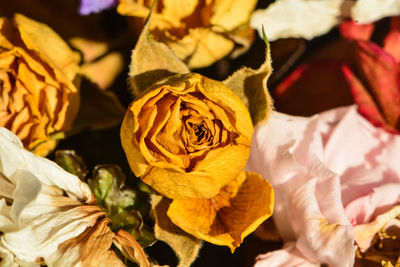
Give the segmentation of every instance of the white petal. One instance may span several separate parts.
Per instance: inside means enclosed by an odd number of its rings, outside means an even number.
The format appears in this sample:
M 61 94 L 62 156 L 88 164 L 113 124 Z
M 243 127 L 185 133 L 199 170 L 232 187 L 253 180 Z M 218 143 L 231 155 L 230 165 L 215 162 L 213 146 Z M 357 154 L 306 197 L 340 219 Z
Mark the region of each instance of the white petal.
M 65 171 L 55 163 L 51 161 L 33 154 L 22 147 L 20 143 L 17 142 L 14 134 L 4 128 L 1 128 L 0 135 L 0 170 L 7 178 L 12 179 L 14 173 L 19 169 L 23 169 L 32 173 L 41 181 L 39 182 L 49 185 L 54 185 L 64 190 L 71 197 L 84 201 L 93 201 L 93 197 L 87 184 L 81 182 L 79 178 Z M 16 181 L 10 180 L 15 184 Z
M 390 16 L 395 16 L 400 15 L 400 1 L 396 0 L 358 0 L 355 5 L 352 9 L 351 14 L 352 19 L 356 21 L 361 24 L 371 23 L 385 17 Z
M 8 232 L 4 233 L 0 238 L 0 243 L 15 254 L 19 259 L 27 261 L 33 261 L 38 257 L 47 257 L 56 252 L 59 244 L 63 242 L 79 235 L 87 228 L 95 224 L 98 218 L 105 215 L 98 207 L 90 206 L 80 206 L 64 211 L 60 211 L 42 215 L 35 219 L 28 225 L 16 231 Z
M 15 261 L 14 259 L 14 255 L 8 250 L 0 245 L 0 266 L 3 267 L 18 267 L 18 265 Z
M 271 41 L 281 38 L 296 37 L 302 37 L 306 39 L 311 39 L 317 36 L 325 33 L 338 24 L 340 20 L 346 13 L 350 13 L 351 1 L 341 0 L 318 1 L 312 0 L 279 0 L 269 5 L 267 9 L 255 11 L 252 16 L 250 22 L 251 27 L 257 29 L 262 38 L 262 24 L 266 32 L 267 37 Z

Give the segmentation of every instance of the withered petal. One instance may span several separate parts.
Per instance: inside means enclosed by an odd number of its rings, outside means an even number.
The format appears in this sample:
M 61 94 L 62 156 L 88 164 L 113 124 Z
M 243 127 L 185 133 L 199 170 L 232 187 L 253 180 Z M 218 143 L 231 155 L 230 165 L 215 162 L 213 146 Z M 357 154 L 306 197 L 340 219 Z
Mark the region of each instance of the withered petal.
M 219 245 L 224 245 L 230 247 L 232 252 L 240 245 L 244 238 L 252 232 L 264 221 L 272 215 L 274 202 L 274 193 L 270 184 L 258 174 L 249 172 L 242 172 L 234 181 L 222 188 L 219 194 L 213 198 L 209 199 L 174 199 L 169 207 L 167 214 L 171 221 L 187 232 L 200 239 Z

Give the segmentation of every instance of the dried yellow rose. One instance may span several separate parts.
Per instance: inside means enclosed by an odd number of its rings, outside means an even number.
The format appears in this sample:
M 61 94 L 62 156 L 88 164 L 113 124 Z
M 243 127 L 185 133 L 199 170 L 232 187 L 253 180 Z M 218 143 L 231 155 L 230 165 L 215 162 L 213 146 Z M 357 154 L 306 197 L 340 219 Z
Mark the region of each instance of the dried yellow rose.
M 48 26 L 30 19 L 22 15 L 17 14 L 12 20 L 5 18 L 0 18 L 0 84 L 1 88 L 0 107 L 0 126 L 6 127 L 18 135 L 25 147 L 40 155 L 46 155 L 55 147 L 56 141 L 50 138 L 55 134 L 69 130 L 77 112 L 79 104 L 79 91 L 72 82 L 76 76 L 78 69 L 79 55 L 71 50 L 65 42 L 52 30 Z
M 154 15 L 150 26 L 152 33 L 156 39 L 167 44 L 179 58 L 187 62 L 190 68 L 194 68 L 205 67 L 226 56 L 234 49 L 237 43 L 246 47 L 250 44 L 253 37 L 253 32 L 248 26 L 249 17 L 257 2 L 256 0 L 240 1 L 242 0 L 218 0 L 214 1 L 210 0 L 203 1 L 195 0 L 188 0 L 184 1 L 176 0 L 159 0 L 156 5 L 153 11 Z M 145 0 L 121 0 L 117 10 L 120 14 L 145 19 L 148 15 L 153 1 Z
M 250 116 L 246 108 L 238 97 L 228 88 L 219 82 L 194 73 L 188 74 L 178 74 L 159 81 L 151 86 L 129 106 L 121 128 L 121 140 L 133 173 L 162 194 L 170 198 L 211 198 L 218 194 L 221 188 L 237 177 L 246 164 L 248 158 L 253 128 Z
M 232 252 L 239 246 L 245 237 L 253 231 L 273 213 L 274 193 L 270 184 L 258 174 L 244 171 L 244 167 L 247 161 L 254 126 L 267 119 L 272 109 L 272 102 L 266 87 L 266 82 L 272 70 L 268 42 L 266 46 L 266 61 L 256 70 L 245 68 L 240 69 L 223 82 L 218 82 L 194 73 L 189 73 L 189 68 L 163 43 L 155 41 L 150 33 L 149 26 L 158 13 L 154 13 L 149 16 L 132 55 L 129 76 L 129 86 L 135 98 L 128 109 L 121 128 L 121 141 L 132 170 L 139 177 L 164 196 L 153 194 L 152 201 L 155 218 L 155 237 L 169 244 L 176 253 L 179 260 L 178 267 L 189 266 L 195 259 L 201 246 L 199 239 L 215 244 L 229 246 Z

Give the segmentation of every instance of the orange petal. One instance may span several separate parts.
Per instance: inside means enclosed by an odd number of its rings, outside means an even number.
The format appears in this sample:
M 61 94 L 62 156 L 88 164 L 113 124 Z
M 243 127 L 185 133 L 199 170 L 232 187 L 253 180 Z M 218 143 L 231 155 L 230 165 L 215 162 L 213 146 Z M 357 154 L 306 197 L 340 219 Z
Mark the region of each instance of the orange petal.
M 168 210 L 167 214 L 173 223 L 177 225 L 185 231 L 200 239 L 219 245 L 224 245 L 230 247 L 232 252 L 240 245 L 244 238 L 252 232 L 264 221 L 272 214 L 274 202 L 274 192 L 270 184 L 257 173 L 247 172 L 242 172 L 233 182 L 222 188 L 219 194 L 215 197 L 211 199 L 177 199 L 173 200 Z

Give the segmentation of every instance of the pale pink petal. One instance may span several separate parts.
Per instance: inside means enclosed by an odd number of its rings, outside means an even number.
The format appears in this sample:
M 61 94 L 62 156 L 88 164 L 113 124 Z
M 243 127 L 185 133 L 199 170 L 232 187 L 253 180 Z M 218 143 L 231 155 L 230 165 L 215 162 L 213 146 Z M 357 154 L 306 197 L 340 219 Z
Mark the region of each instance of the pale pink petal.
M 400 201 L 400 183 L 389 183 L 380 186 L 376 188 L 372 188 L 371 193 L 362 197 L 356 199 L 350 202 L 345 208 L 346 213 L 353 225 L 357 225 L 366 223 L 374 219 L 376 215 L 384 213 Z
M 370 215 L 364 218 L 368 221 L 374 213 L 375 208 L 392 205 L 400 193 L 396 186 L 386 187 L 386 193 L 378 189 L 381 185 L 390 184 L 395 184 L 400 185 L 400 172 L 399 165 L 396 159 L 400 158 L 400 136 L 388 133 L 382 129 L 372 126 L 369 122 L 359 115 L 355 108 L 349 108 L 337 122 L 328 118 L 329 113 L 325 113 L 321 114 L 321 122 L 323 121 L 332 128 L 329 138 L 325 146 L 325 161 L 327 166 L 341 176 L 341 180 L 342 200 L 345 207 L 352 201 L 361 197 L 365 197 L 375 195 L 372 202 L 369 202 Z M 352 219 L 358 216 L 348 217 Z
M 317 267 L 321 265 L 311 262 L 304 258 L 300 252 L 296 248 L 295 243 L 291 242 L 285 244 L 283 249 L 275 251 L 260 255 L 256 258 L 256 262 L 254 267 L 309 267 Z
M 341 203 L 340 188 L 340 181 L 338 176 L 323 165 L 323 139 L 320 132 L 316 131 L 318 124 L 318 116 L 309 119 L 275 113 L 267 123 L 256 129 L 253 141 L 250 158 L 247 168 L 260 173 L 270 181 L 274 188 L 276 194 L 274 219 L 277 227 L 284 240 L 298 240 L 298 248 L 310 259 L 316 262 L 328 263 L 334 266 L 351 266 L 354 260 L 354 251 L 350 225 Z M 342 257 L 337 257 L 338 253 Z
M 345 267 L 354 265 L 355 248 L 353 245 L 354 240 L 352 234 L 352 225 L 342 225 L 336 222 L 329 223 L 321 214 L 318 206 L 318 202 L 315 195 L 317 178 L 313 178 L 294 192 L 291 207 L 295 219 L 298 223 L 296 231 L 298 234 L 296 245 L 297 249 L 309 260 L 316 262 L 325 263 L 330 266 Z

